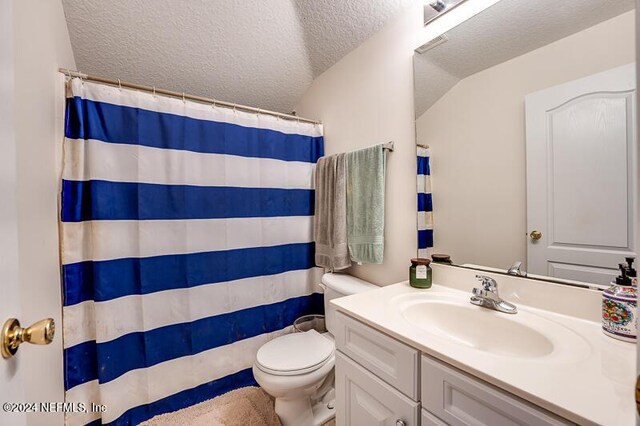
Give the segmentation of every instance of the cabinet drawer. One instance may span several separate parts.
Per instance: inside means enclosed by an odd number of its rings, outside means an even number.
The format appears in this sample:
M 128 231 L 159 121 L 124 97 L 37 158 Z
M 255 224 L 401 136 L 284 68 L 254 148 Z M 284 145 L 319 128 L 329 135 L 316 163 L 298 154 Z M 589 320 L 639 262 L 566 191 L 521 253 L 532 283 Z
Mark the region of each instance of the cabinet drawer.
M 407 426 L 419 426 L 419 403 L 411 400 L 369 372 L 342 353 L 336 352 L 336 420 L 337 426 L 373 426 L 378 425 L 382 426 L 401 424 L 397 422 L 402 421 Z
M 429 357 L 422 356 L 421 389 L 422 407 L 452 426 L 469 425 L 489 425 L 493 426 L 514 425 L 536 426 L 541 425 L 565 425 L 572 424 L 536 406 L 507 393 Z
M 418 401 L 419 381 L 418 369 L 419 355 L 418 351 L 358 321 L 338 312 L 336 320 L 337 325 L 335 336 L 336 348 L 344 353 L 364 367 L 414 400 Z

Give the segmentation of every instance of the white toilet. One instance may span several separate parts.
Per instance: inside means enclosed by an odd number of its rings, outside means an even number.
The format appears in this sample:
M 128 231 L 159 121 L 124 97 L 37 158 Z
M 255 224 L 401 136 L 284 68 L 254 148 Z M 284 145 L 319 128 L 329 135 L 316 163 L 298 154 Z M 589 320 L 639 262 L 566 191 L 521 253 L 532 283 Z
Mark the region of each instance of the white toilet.
M 257 353 L 253 368 L 254 377 L 260 386 L 269 394 L 275 397 L 275 410 L 284 426 L 320 426 L 336 415 L 333 408 L 334 398 L 334 380 L 335 346 L 333 338 L 335 310 L 328 302 L 333 299 L 378 288 L 377 286 L 349 275 L 330 273 L 322 276 L 322 285 L 324 292 L 325 322 L 328 332 L 321 334 L 314 330 L 300 333 L 292 333 L 276 338 L 262 346 Z

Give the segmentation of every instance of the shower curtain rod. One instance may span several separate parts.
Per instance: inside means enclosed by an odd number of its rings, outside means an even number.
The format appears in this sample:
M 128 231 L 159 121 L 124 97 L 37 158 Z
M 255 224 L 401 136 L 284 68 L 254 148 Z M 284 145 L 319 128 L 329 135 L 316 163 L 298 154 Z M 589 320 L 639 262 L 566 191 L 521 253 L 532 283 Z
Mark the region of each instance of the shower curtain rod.
M 147 86 L 129 82 L 122 81 L 118 79 L 115 80 L 97 76 L 85 74 L 78 71 L 61 68 L 58 71 L 70 77 L 76 77 L 83 80 L 116 86 L 129 88 L 151 93 L 163 95 L 191 101 L 234 109 L 243 111 L 269 115 L 289 120 L 315 124 L 321 124 L 321 122 L 296 116 L 239 104 L 216 100 L 216 99 L 187 94 L 164 89 L 158 89 L 151 86 Z

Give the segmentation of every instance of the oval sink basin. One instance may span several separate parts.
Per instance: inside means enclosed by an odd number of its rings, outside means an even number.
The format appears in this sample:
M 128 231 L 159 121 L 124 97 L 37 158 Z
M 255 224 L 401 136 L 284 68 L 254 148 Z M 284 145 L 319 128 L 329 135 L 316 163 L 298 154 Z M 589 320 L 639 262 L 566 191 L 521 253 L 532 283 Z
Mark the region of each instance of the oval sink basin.
M 523 357 L 540 357 L 548 355 L 553 352 L 554 346 L 551 340 L 539 332 L 525 325 L 504 317 L 508 315 L 472 305 L 467 306 L 439 301 L 433 301 L 406 306 L 402 313 L 407 321 L 430 332 L 474 348 L 500 355 Z

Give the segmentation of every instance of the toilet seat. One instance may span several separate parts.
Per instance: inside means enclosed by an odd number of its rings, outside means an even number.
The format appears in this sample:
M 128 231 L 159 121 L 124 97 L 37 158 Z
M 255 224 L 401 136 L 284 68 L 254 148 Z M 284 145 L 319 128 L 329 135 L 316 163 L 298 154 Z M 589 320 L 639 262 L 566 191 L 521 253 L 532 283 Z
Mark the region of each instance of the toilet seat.
M 279 376 L 289 376 L 305 374 L 315 371 L 327 363 L 334 354 L 334 345 L 332 341 L 314 330 L 305 332 L 288 334 L 277 338 L 265 344 L 258 350 L 256 358 L 256 366 L 266 373 Z

